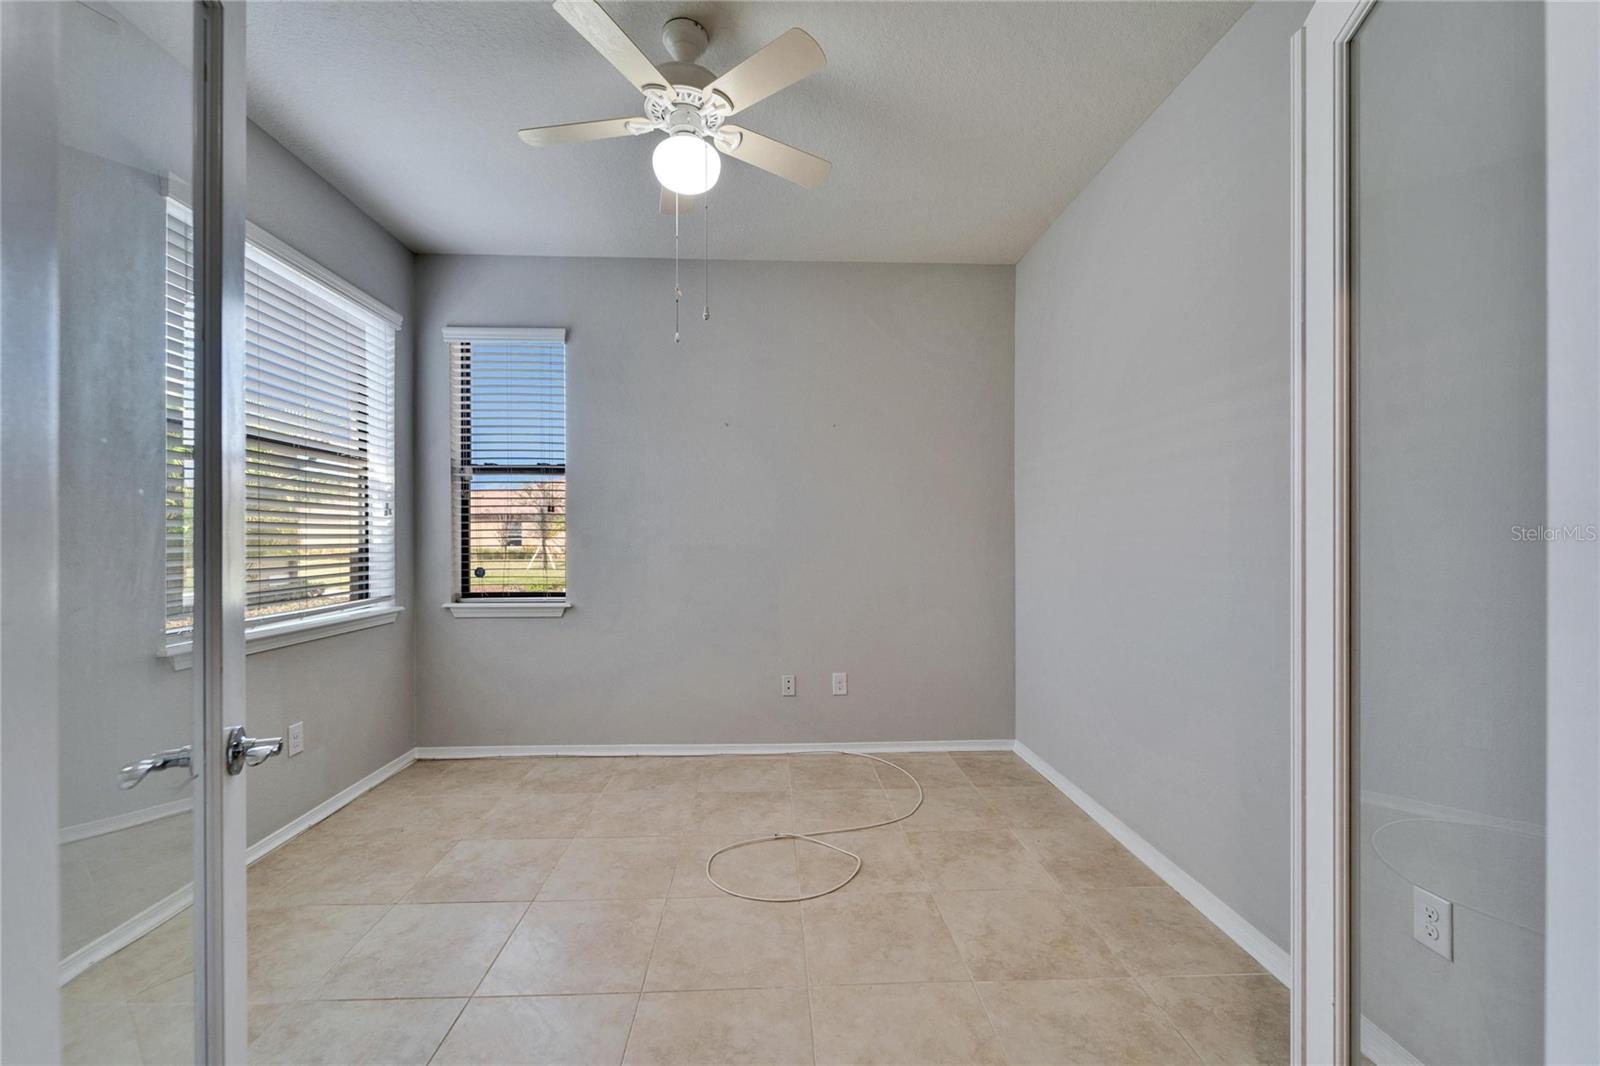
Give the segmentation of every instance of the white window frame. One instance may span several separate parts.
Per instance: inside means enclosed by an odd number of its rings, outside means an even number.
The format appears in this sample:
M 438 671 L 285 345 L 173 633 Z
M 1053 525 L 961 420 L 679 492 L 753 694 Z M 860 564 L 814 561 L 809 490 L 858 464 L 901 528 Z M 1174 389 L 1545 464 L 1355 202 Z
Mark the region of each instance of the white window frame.
M 245 633 L 246 654 L 253 654 L 393 623 L 405 609 L 398 601 L 397 572 L 390 572 L 385 582 L 387 593 L 345 607 L 283 619 L 263 618 L 246 624 Z M 246 243 L 385 323 L 398 335 L 404 320 L 402 315 L 255 224 L 246 221 Z M 178 671 L 192 667 L 193 641 L 183 633 L 166 634 L 166 604 L 163 599 L 162 618 L 163 642 L 156 653 Z M 180 214 L 192 218 L 188 185 L 170 174 L 162 182 L 162 193 Z M 396 414 L 392 409 L 389 418 L 389 457 L 393 464 L 396 446 Z M 392 536 L 398 535 L 398 518 L 394 515 L 396 528 Z
M 452 516 L 451 560 L 452 598 L 441 606 L 457 618 L 561 618 L 572 605 L 570 593 L 570 572 L 567 593 L 558 597 L 500 597 L 480 599 L 462 599 L 459 592 L 460 523 Z M 492 327 L 446 326 L 441 333 L 448 359 L 451 342 L 523 340 L 566 344 L 568 331 L 563 327 Z M 460 408 L 452 363 L 452 385 L 449 392 L 452 449 L 450 504 L 453 516 L 460 497 L 462 473 L 459 436 Z

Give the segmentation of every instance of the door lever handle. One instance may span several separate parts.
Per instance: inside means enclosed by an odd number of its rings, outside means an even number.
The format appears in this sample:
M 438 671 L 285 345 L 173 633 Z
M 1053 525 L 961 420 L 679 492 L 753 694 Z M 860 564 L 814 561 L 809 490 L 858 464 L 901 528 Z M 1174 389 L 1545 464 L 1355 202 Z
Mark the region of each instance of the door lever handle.
M 138 785 L 149 773 L 168 769 L 174 767 L 189 767 L 191 763 L 191 749 L 188 745 L 155 753 L 120 770 L 118 784 L 119 790 L 128 790 Z
M 244 753 L 244 761 L 247 766 L 257 766 L 266 759 L 281 753 L 283 746 L 283 738 L 269 738 L 246 747 Z
M 278 755 L 283 749 L 282 737 L 266 738 L 248 737 L 243 726 L 235 726 L 227 732 L 226 767 L 228 774 L 237 775 L 247 766 L 256 766 L 273 756 Z

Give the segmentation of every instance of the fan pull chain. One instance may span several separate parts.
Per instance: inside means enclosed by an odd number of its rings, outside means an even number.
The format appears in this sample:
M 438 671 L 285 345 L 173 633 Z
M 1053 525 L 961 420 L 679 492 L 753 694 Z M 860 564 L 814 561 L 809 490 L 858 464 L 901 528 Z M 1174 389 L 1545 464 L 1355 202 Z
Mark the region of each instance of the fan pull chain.
M 704 293 L 704 300 L 702 320 L 709 322 L 709 251 L 710 235 L 709 210 L 710 192 L 708 187 L 704 195 L 705 242 L 704 265 L 705 272 Z M 706 156 L 703 156 L 703 170 L 708 173 L 709 164 Z
M 680 343 L 680 327 L 681 285 L 679 278 L 679 246 L 680 242 L 679 207 L 679 195 L 674 191 L 674 344 Z

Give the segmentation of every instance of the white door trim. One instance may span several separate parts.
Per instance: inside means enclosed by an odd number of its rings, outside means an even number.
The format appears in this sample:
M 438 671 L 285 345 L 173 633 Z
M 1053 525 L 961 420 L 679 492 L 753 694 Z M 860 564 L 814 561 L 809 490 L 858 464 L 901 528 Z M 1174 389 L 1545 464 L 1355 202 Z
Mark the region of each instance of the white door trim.
M 1292 1059 L 1299 1063 L 1349 1063 L 1353 1058 L 1350 990 L 1350 769 L 1348 669 L 1349 344 L 1348 325 L 1348 46 L 1375 0 L 1318 0 L 1293 44 L 1294 247 L 1292 258 L 1293 458 L 1292 695 L 1295 744 Z

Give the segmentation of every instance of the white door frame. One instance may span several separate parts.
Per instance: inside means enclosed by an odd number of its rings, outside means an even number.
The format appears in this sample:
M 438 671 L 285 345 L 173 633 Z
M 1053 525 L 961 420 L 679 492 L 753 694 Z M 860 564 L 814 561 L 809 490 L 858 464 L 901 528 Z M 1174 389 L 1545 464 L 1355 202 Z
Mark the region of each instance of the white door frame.
M 1376 0 L 1318 0 L 1292 42 L 1293 249 L 1292 254 L 1292 506 L 1295 513 L 1292 558 L 1292 688 L 1294 743 L 1292 1058 L 1297 1063 L 1350 1063 L 1358 1050 L 1351 1046 L 1350 849 L 1350 703 L 1348 690 L 1349 468 L 1349 305 L 1348 158 L 1349 44 Z
M 243 366 L 244 362 L 244 210 L 246 147 L 244 3 L 199 0 L 194 4 L 195 138 L 193 171 L 195 244 L 195 371 L 194 666 L 198 679 L 194 736 L 196 782 L 194 927 L 196 1060 L 210 1064 L 246 1061 L 248 1016 L 246 949 L 246 862 L 245 775 L 226 770 L 228 726 L 245 721 L 244 642 L 245 595 Z

